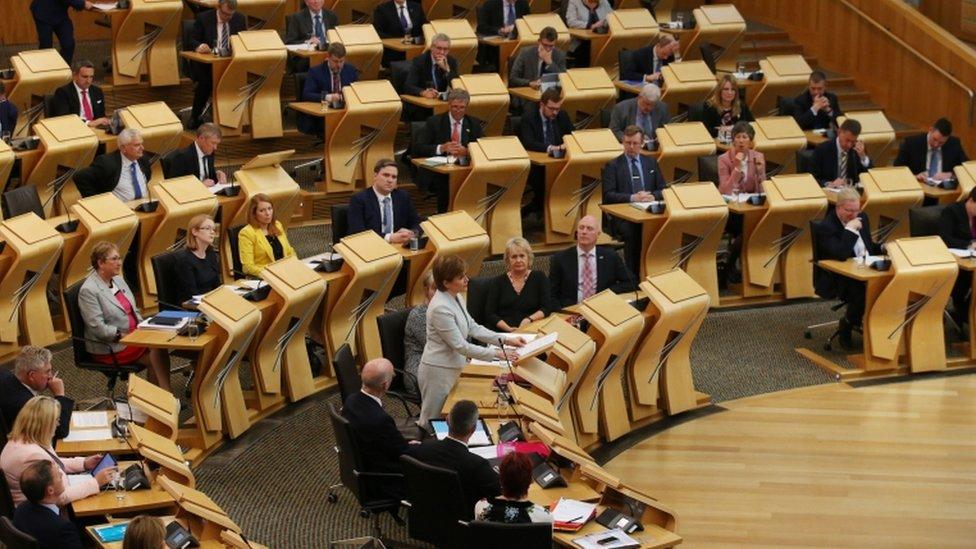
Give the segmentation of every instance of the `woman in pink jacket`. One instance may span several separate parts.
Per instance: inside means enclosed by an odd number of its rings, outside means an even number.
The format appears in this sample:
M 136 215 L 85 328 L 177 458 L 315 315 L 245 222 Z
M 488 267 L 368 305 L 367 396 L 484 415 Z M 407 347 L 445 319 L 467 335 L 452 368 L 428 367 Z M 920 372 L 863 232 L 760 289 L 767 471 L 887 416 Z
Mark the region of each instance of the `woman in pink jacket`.
M 19 485 L 20 474 L 34 461 L 43 460 L 53 462 L 60 469 L 65 489 L 57 504 L 62 505 L 99 493 L 100 487 L 109 482 L 115 473 L 115 468 L 106 468 L 94 476 L 87 475 L 83 482 L 68 483 L 68 473 L 84 473 L 94 468 L 103 456 L 98 454 L 84 458 L 59 458 L 53 450 L 52 442 L 60 414 L 60 402 L 48 396 L 35 396 L 26 403 L 17 416 L 9 435 L 8 441 L 0 454 L 0 467 L 5 475 L 15 504 L 19 504 L 25 500 Z
M 739 121 L 732 128 L 732 148 L 718 157 L 719 190 L 721 194 L 736 197 L 740 193 L 762 193 L 762 184 L 766 177 L 764 154 L 753 149 L 754 130 L 748 121 Z M 730 236 L 729 257 L 719 275 L 720 284 L 724 286 L 728 282 L 737 283 L 741 281 L 741 272 L 735 265 L 741 253 L 742 216 L 732 213 L 727 220 L 726 231 Z

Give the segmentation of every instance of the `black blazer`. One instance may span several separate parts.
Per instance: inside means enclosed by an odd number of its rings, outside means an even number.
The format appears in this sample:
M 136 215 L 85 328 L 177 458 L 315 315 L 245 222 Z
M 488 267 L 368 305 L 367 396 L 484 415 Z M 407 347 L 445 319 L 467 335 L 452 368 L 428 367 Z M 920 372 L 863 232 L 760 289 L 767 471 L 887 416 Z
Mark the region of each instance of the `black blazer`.
M 418 460 L 427 464 L 452 470 L 457 471 L 465 501 L 465 508 L 468 519 L 473 518 L 474 505 L 481 499 L 496 496 L 501 493 L 499 479 L 497 474 L 486 459 L 470 452 L 467 447 L 463 444 L 451 439 L 433 440 L 425 442 L 416 449 L 414 455 Z
M 817 257 L 822 260 L 830 259 L 844 261 L 854 256 L 854 249 L 858 236 L 844 227 L 835 211 L 830 211 L 822 221 L 814 244 L 817 248 Z M 839 285 L 847 283 L 848 279 L 843 276 L 821 268 L 814 265 L 814 283 L 816 294 L 821 297 L 828 299 L 838 296 Z M 862 211 L 859 215 L 862 224 L 860 235 L 870 255 L 880 254 L 880 246 L 872 240 L 868 217 Z
M 486 0 L 481 6 L 478 11 L 478 18 L 476 34 L 486 36 L 498 35 L 499 29 L 505 25 L 505 21 L 503 9 L 503 0 Z M 530 7 L 527 0 L 515 0 L 514 6 L 516 19 L 521 18 L 530 13 Z
M 434 67 L 430 50 L 417 57 L 412 60 L 404 86 L 405 93 L 408 95 L 414 95 L 419 96 L 423 90 L 427 89 L 426 82 L 432 82 L 432 69 Z M 448 89 L 451 81 L 459 76 L 457 60 L 452 56 L 448 55 L 447 59 L 450 72 L 446 75 L 443 70 L 438 67 L 437 69 L 440 86 L 437 89 L 442 92 Z
M 939 225 L 939 235 L 945 243 L 947 247 L 964 249 L 968 247 L 973 239 L 973 235 L 968 214 L 965 208 L 965 201 L 960 202 L 955 202 L 945 207 L 940 214 Z
M 348 396 L 343 405 L 343 416 L 348 419 L 357 437 L 364 465 L 369 472 L 400 472 L 399 455 L 408 453 L 409 445 L 400 432 L 391 416 L 371 398 L 360 391 L 356 391 Z
M 82 198 L 113 191 L 118 184 L 122 168 L 122 155 L 120 151 L 103 154 L 96 157 L 91 165 L 76 172 L 73 177 Z M 148 183 L 151 177 L 151 163 L 144 155 L 137 162 Z
M 522 116 L 519 132 L 519 139 L 526 150 L 541 152 L 547 152 L 543 127 L 542 113 L 534 104 Z M 560 110 L 554 121 L 556 138 L 555 145 L 563 145 L 563 136 L 573 131 L 573 126 L 568 114 L 564 111 Z
M 349 203 L 348 218 L 349 235 L 367 230 L 371 230 L 382 236 L 382 219 L 379 204 L 373 188 L 369 187 L 352 196 Z M 404 228 L 418 232 L 420 219 L 416 212 L 408 193 L 400 189 L 395 189 L 391 192 L 394 227 L 394 231 Z
M 414 155 L 419 158 L 435 156 L 437 146 L 451 140 L 451 125 L 449 111 L 427 118 L 424 135 L 428 141 L 414 144 Z M 462 118 L 461 143 L 466 148 L 470 142 L 479 139 L 484 136 L 480 120 L 466 115 Z
M 702 122 L 713 137 L 718 137 L 718 132 L 717 127 L 721 125 L 722 117 L 717 108 L 707 101 L 703 103 L 702 116 Z M 754 118 L 745 101 L 740 101 L 741 105 L 740 116 L 732 119 L 731 124 L 732 125 L 739 121 L 753 121 Z
M 632 63 L 628 66 L 621 66 L 620 80 L 629 81 L 643 81 L 645 76 L 654 72 L 654 46 L 646 46 L 633 51 L 632 58 Z M 661 61 L 661 68 L 675 61 L 674 55 L 672 55 Z M 663 79 L 660 79 L 656 84 L 661 85 Z
M 185 49 L 190 50 L 196 50 L 200 44 L 206 44 L 212 48 L 216 45 L 217 37 L 217 17 L 216 10 L 210 9 L 197 14 L 188 43 L 184 45 Z M 235 35 L 242 31 L 246 30 L 246 20 L 243 14 L 238 11 L 234 14 L 229 22 L 231 35 Z M 200 64 L 208 70 L 211 70 L 209 66 L 205 64 Z
M 822 187 L 838 178 L 838 152 L 836 139 L 831 139 L 820 144 L 814 149 L 812 167 L 812 174 Z M 853 147 L 847 153 L 848 157 L 846 178 L 855 182 L 859 182 L 859 174 L 865 172 L 873 166 L 870 159 L 867 168 L 862 165 Z
M 551 255 L 549 276 L 552 295 L 552 306 L 562 308 L 578 303 L 579 267 L 577 252 L 578 247 L 574 246 Z M 597 282 L 596 294 L 608 288 L 618 293 L 633 291 L 635 287 L 635 282 L 618 254 L 610 248 L 602 246 L 596 246 Z
M 403 38 L 404 32 L 399 17 L 398 10 L 394 2 L 390 0 L 377 5 L 373 14 L 373 25 L 381 38 Z M 428 21 L 420 3 L 409 0 L 406 3 L 406 8 L 411 24 L 411 36 L 419 36 L 423 35 L 422 26 Z
M 603 169 L 602 175 L 603 183 L 603 203 L 609 204 L 630 202 L 630 198 L 633 192 L 629 161 L 626 155 L 621 155 L 606 164 Z M 661 200 L 662 192 L 666 185 L 662 172 L 656 160 L 651 156 L 639 155 L 640 163 L 644 179 L 644 190 L 652 192 L 656 200 Z
M 831 92 L 825 92 L 832 110 L 832 115 L 820 110 L 816 116 L 812 113 L 811 108 L 813 104 L 813 99 L 808 89 L 794 99 L 794 117 L 800 127 L 804 130 L 829 128 L 836 117 L 843 115 L 843 111 L 840 109 L 838 100 L 836 95 Z
M 64 514 L 58 515 L 46 507 L 25 500 L 14 510 L 13 523 L 17 529 L 35 538 L 40 549 L 82 549 L 82 543 L 76 527 Z
M 166 179 L 190 175 L 196 176 L 202 180 L 209 178 L 215 180 L 215 154 L 209 155 L 208 160 L 212 174 L 200 174 L 198 157 L 195 143 L 192 143 L 183 149 L 179 149 L 172 153 L 167 163 L 164 163 L 164 175 Z
M 81 105 L 73 80 L 67 84 L 56 89 L 51 104 L 51 117 L 75 114 L 79 114 L 81 110 Z M 88 88 L 88 94 L 92 109 L 94 119 L 105 117 L 105 103 L 103 91 L 97 86 L 93 84 Z
M 927 172 L 927 158 L 928 152 L 927 133 L 908 137 L 903 140 L 899 148 L 898 154 L 894 162 L 894 166 L 907 166 L 913 174 Z M 959 138 L 951 135 L 941 148 L 942 162 L 942 172 L 952 172 L 953 168 L 967 161 L 968 157 L 962 147 Z
M 288 44 L 299 44 L 303 43 L 314 34 L 314 24 L 310 10 L 306 7 L 295 13 L 286 16 L 286 26 L 284 43 Z M 336 13 L 324 8 L 321 11 L 323 28 L 326 33 L 330 29 L 335 28 L 338 24 L 338 19 Z
M 11 428 L 20 410 L 34 395 L 29 388 L 22 384 L 10 370 L 0 368 L 0 409 L 8 428 Z M 55 397 L 61 406 L 60 422 L 56 430 L 55 439 L 61 439 L 69 435 L 71 413 L 73 412 L 74 400 L 64 396 Z
M 203 260 L 199 259 L 191 250 L 184 248 L 177 257 L 175 268 L 179 284 L 178 288 L 179 294 L 177 304 L 182 303 L 194 296 L 206 293 L 219 287 L 222 283 L 222 278 L 218 253 L 212 248 L 208 248 Z

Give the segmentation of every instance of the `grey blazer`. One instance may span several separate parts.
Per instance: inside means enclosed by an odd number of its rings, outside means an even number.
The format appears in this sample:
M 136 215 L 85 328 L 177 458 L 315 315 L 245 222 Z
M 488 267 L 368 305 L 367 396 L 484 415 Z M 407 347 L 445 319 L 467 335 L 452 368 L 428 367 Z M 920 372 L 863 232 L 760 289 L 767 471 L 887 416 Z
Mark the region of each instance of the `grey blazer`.
M 459 369 L 463 368 L 467 358 L 473 358 L 492 361 L 495 357 L 493 350 L 470 343 L 467 338 L 472 337 L 486 343 L 498 343 L 498 339 L 507 335 L 492 331 L 476 323 L 469 313 L 460 297 L 454 299 L 449 292 L 437 291 L 428 305 L 427 314 L 426 343 L 421 359 L 421 365 Z
M 636 124 L 637 107 L 637 98 L 632 98 L 620 102 L 614 107 L 611 114 L 610 127 L 618 141 L 622 142 L 623 136 L 623 130 L 629 125 Z M 669 121 L 668 107 L 666 103 L 662 101 L 658 101 L 655 107 L 651 112 L 651 122 L 655 131 Z
M 511 66 L 509 78 L 509 87 L 521 87 L 528 86 L 530 82 L 539 79 L 539 68 L 540 60 L 538 54 L 538 44 L 523 47 L 517 55 Z M 557 48 L 552 50 L 552 63 L 550 67 L 550 73 L 561 73 L 566 72 L 566 53 Z
M 568 28 L 586 28 L 586 24 L 588 20 L 589 12 L 582 0 L 569 0 L 566 12 L 566 23 Z M 601 21 L 605 20 L 608 15 L 613 9 L 607 0 L 599 0 L 596 11 L 598 19 Z
M 112 352 L 119 352 L 127 346 L 114 341 L 117 333 L 126 333 L 130 327 L 128 317 L 115 297 L 115 291 L 121 289 L 131 303 L 138 322 L 142 322 L 142 317 L 138 310 L 135 297 L 122 276 L 114 276 L 111 289 L 96 272 L 92 272 L 85 280 L 79 292 L 79 308 L 85 324 L 84 338 L 103 341 L 110 345 Z M 108 354 L 108 348 L 104 345 L 86 341 L 86 349 L 93 354 Z

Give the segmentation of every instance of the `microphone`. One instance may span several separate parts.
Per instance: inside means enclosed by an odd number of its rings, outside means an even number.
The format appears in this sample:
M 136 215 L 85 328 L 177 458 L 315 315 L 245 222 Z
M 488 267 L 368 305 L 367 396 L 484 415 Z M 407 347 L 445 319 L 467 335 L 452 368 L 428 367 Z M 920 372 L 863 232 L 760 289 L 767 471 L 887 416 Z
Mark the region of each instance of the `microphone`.
M 46 186 L 52 187 L 52 193 L 42 205 L 42 210 L 48 206 L 52 200 L 56 200 L 66 212 L 67 221 L 59 224 L 54 227 L 56 231 L 63 233 L 73 233 L 77 228 L 80 220 L 72 220 L 70 210 L 64 201 L 61 193 L 68 178 L 75 172 L 72 170 L 59 176 L 53 181 Z
M 144 213 L 150 213 L 155 212 L 158 208 L 159 204 L 158 200 L 152 200 L 152 192 L 150 187 L 148 179 L 146 183 L 147 192 L 146 201 L 139 204 L 135 209 L 136 211 Z
M 59 202 L 66 213 L 67 219 L 66 221 L 55 226 L 55 231 L 62 233 L 72 233 L 76 231 L 79 224 L 79 220 L 71 220 L 71 210 L 66 205 L 60 192 L 57 193 Z
M 516 423 L 508 422 L 499 426 L 498 433 L 499 442 L 513 442 L 525 439 L 521 426 L 524 422 L 524 418 L 513 405 L 511 408 L 513 413 L 517 419 Z M 499 383 L 496 377 L 495 383 L 498 387 L 500 396 L 505 399 L 506 403 L 512 404 L 512 396 L 507 387 L 507 383 L 503 384 Z M 515 374 L 511 363 L 506 354 L 504 357 L 509 371 L 512 378 L 509 382 L 514 382 Z M 504 355 L 505 346 L 503 337 L 499 337 L 498 340 Z
M 239 275 L 245 279 L 252 280 L 258 280 L 259 284 L 253 289 L 242 295 L 245 300 L 252 301 L 261 301 L 267 298 L 270 293 L 271 287 L 260 278 L 232 268 L 231 271 L 234 274 Z

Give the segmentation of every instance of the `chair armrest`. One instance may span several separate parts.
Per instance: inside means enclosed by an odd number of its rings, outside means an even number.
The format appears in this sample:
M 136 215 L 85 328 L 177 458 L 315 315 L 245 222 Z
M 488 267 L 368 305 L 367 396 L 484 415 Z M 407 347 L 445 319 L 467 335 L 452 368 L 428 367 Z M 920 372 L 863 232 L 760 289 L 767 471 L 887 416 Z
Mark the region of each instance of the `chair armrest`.
M 405 370 L 397 368 L 394 368 L 394 373 L 398 373 L 404 377 L 408 377 L 412 378 L 415 383 L 419 385 L 417 376 L 414 374 Z
M 388 473 L 376 472 L 358 471 L 354 471 L 355 475 L 370 478 L 397 478 L 401 479 L 405 477 L 402 473 Z

